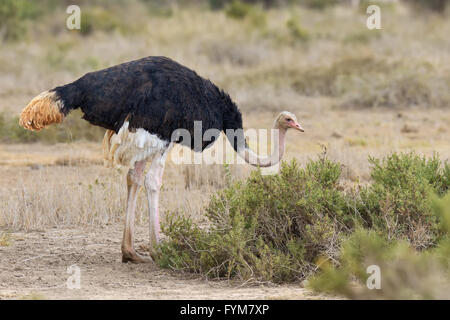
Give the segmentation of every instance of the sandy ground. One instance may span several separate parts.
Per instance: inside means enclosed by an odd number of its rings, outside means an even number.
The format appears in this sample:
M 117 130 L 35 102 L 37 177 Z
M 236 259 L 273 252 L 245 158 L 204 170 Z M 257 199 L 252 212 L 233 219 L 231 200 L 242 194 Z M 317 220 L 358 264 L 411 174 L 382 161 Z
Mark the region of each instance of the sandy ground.
M 43 232 L 11 233 L 11 242 L 9 246 L 0 246 L 0 299 L 324 299 L 324 296 L 315 296 L 299 285 L 280 286 L 272 285 L 242 287 L 223 281 L 208 281 L 203 278 L 162 269 L 153 263 L 136 265 L 122 263 L 120 251 L 121 225 L 115 225 L 90 230 L 74 229 L 53 229 Z M 80 289 L 67 289 L 67 281 L 71 274 L 67 273 L 67 268 L 73 265 L 80 267 Z M 144 248 L 147 242 L 147 227 L 138 227 L 136 248 Z

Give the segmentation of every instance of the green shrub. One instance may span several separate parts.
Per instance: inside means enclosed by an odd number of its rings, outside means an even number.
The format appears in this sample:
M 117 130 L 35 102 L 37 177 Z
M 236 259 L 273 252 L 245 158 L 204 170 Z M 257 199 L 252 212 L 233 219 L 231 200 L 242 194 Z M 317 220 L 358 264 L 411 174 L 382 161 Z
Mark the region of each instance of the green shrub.
M 16 40 L 21 38 L 25 35 L 26 31 L 26 24 L 28 20 L 36 18 L 39 14 L 38 6 L 36 5 L 35 1 L 27 0 L 2 0 L 0 3 L 0 37 L 6 40 Z
M 234 278 L 244 281 L 267 281 L 279 283 L 302 280 L 315 272 L 317 262 L 325 267 L 332 261 L 329 269 L 333 269 L 338 257 L 338 252 L 342 239 L 361 228 L 371 228 L 372 232 L 359 231 L 351 238 L 347 255 L 350 266 L 359 261 L 351 257 L 356 249 L 375 250 L 371 258 L 384 259 L 388 254 L 396 255 L 405 248 L 424 249 L 434 248 L 438 242 L 442 244 L 446 234 L 441 226 L 444 218 L 433 213 L 433 197 L 439 197 L 449 192 L 449 164 L 442 164 L 437 155 L 428 159 L 414 154 L 394 154 L 380 160 L 371 158 L 372 169 L 370 185 L 344 191 L 340 184 L 341 166 L 321 155 L 318 160 L 309 162 L 302 169 L 295 160 L 288 164 L 283 163 L 278 175 L 262 176 L 260 171 L 255 171 L 247 180 L 234 183 L 224 190 L 214 195 L 206 209 L 206 215 L 210 223 L 208 228 L 201 228 L 188 218 L 172 216 L 162 229 L 168 238 L 160 245 L 159 262 L 161 266 L 198 273 L 213 278 Z M 329 273 L 328 277 L 335 276 L 336 283 L 343 285 L 347 283 L 341 273 Z M 442 245 L 441 255 L 446 253 L 447 247 Z
M 295 16 L 293 16 L 287 21 L 286 25 L 290 32 L 291 36 L 295 39 L 303 41 L 309 40 L 309 34 L 307 30 L 306 30 L 300 25 L 299 18 Z
M 367 226 L 392 239 L 407 239 L 416 249 L 423 249 L 434 245 L 439 238 L 440 234 L 437 218 L 432 214 L 431 201 L 433 193 L 444 195 L 450 188 L 448 177 L 449 163 L 442 164 L 437 155 L 429 159 L 412 153 L 408 154 L 393 154 L 381 160 L 372 158 L 368 159 L 372 165 L 371 177 L 373 181 L 368 187 L 361 188 L 359 195 L 361 200 L 358 205 L 358 209 Z
M 89 35 L 95 31 L 111 32 L 115 31 L 124 32 L 128 29 L 121 21 L 120 18 L 111 11 L 107 11 L 99 7 L 97 8 L 93 8 L 87 9 L 82 11 L 80 31 L 82 35 Z
M 246 3 L 242 2 L 239 0 L 233 0 L 227 7 L 225 11 L 226 15 L 231 18 L 236 19 L 240 19 L 238 20 L 244 19 L 248 20 L 252 25 L 258 28 L 262 28 L 266 26 L 267 22 L 267 17 L 265 12 L 260 8 L 256 6 Z
M 350 298 L 365 299 L 369 298 L 386 299 L 450 299 L 450 193 L 442 199 L 435 198 L 433 202 L 433 213 L 440 220 L 444 236 L 437 246 L 431 250 L 423 252 L 417 252 L 405 242 L 399 241 L 389 241 L 384 237 L 368 230 L 358 230 L 344 241 L 339 259 L 340 265 L 336 267 L 328 263 L 321 264 L 321 271 L 308 282 L 309 287 L 316 291 L 342 294 Z M 369 276 L 366 268 L 372 265 L 377 265 L 380 269 L 381 288 L 379 290 L 367 289 L 366 282 Z
M 159 261 L 162 266 L 194 272 L 217 278 L 237 278 L 243 281 L 256 280 L 256 281 L 289 282 L 303 279 L 313 271 L 315 258 L 320 254 L 333 256 L 340 232 L 346 232 L 354 226 L 354 220 L 345 197 L 339 190 L 338 186 L 341 170 L 341 166 L 323 157 L 317 161 L 311 162 L 303 169 L 294 161 L 289 164 L 283 164 L 279 175 L 264 176 L 256 170 L 247 181 L 236 183 L 213 197 L 205 212 L 212 226 L 206 230 L 193 225 L 189 219 L 172 217 L 162 229 L 169 239 L 162 243 Z
M 381 184 L 388 188 L 393 188 L 400 187 L 406 190 L 410 181 L 414 177 L 417 179 L 423 179 L 425 183 L 429 184 L 433 191 L 439 195 L 445 195 L 450 188 L 450 184 L 448 178 L 448 172 L 450 169 L 449 162 L 442 163 L 437 154 L 435 154 L 430 158 L 418 155 L 413 152 L 410 153 L 402 154 L 394 153 L 382 159 L 369 158 L 369 162 L 373 165 L 371 176 L 375 183 Z
M 243 2 L 239 0 L 233 0 L 227 7 L 225 12 L 228 17 L 236 19 L 242 19 L 248 16 L 253 9 L 253 6 Z

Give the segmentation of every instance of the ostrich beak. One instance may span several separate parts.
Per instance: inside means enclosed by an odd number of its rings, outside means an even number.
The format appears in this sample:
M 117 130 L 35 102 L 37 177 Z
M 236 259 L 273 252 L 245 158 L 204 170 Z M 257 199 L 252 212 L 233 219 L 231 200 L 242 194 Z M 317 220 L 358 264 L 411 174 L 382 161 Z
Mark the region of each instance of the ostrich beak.
M 297 122 L 295 122 L 295 123 L 291 125 L 291 128 L 295 129 L 301 132 L 304 132 L 304 130 L 302 126 Z

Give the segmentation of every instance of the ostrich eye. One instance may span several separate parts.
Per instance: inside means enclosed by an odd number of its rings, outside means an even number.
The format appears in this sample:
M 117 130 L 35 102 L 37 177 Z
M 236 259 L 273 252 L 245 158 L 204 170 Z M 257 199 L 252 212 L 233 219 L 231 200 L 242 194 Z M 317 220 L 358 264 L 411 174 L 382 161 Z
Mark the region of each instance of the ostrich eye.
M 288 117 L 287 122 L 292 122 L 292 119 L 289 118 Z

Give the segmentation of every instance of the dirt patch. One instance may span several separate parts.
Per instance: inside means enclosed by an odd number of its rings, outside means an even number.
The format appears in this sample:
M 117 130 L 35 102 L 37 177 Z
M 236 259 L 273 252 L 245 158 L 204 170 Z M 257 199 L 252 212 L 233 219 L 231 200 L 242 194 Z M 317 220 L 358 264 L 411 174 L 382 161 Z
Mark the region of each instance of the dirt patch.
M 43 232 L 38 231 L 27 233 L 11 233 L 10 246 L 0 246 L 0 299 L 24 299 L 28 298 L 49 299 L 323 299 L 327 297 L 313 295 L 299 285 L 280 286 L 268 285 L 253 287 L 240 287 L 236 284 L 231 284 L 226 281 L 210 281 L 197 277 L 159 268 L 155 263 L 137 265 L 121 263 L 120 244 L 122 230 L 120 224 L 92 229 L 54 229 Z M 68 289 L 66 283 L 70 276 L 67 272 L 67 268 L 72 265 L 77 265 L 81 271 L 81 289 Z M 141 226 L 137 228 L 137 247 L 145 247 L 147 243 L 148 231 L 146 227 Z

